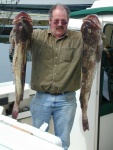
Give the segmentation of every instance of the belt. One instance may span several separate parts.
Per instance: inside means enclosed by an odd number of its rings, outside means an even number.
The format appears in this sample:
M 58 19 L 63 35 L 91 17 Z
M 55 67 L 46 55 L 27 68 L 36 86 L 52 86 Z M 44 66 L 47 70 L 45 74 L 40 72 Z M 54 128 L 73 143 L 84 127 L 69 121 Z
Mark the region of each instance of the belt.
M 60 95 L 62 95 L 69 92 L 56 93 L 44 92 L 47 94 L 56 95 L 54 96 Z

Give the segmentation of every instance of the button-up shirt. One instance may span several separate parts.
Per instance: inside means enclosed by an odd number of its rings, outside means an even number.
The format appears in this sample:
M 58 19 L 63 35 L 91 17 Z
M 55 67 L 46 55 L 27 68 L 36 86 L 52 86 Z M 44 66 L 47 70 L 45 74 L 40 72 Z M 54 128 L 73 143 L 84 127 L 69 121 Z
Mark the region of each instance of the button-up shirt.
M 38 29 L 34 29 L 32 36 L 32 40 L 30 49 L 32 54 L 32 64 L 31 83 L 31 87 L 33 90 L 45 92 L 56 93 L 60 93 L 64 92 L 75 91 L 79 89 L 80 88 L 81 74 L 81 56 L 83 44 L 82 40 L 82 36 L 80 31 L 74 31 L 68 30 L 66 34 L 66 35 L 59 39 L 56 38 L 51 34 L 50 29 L 44 30 Z

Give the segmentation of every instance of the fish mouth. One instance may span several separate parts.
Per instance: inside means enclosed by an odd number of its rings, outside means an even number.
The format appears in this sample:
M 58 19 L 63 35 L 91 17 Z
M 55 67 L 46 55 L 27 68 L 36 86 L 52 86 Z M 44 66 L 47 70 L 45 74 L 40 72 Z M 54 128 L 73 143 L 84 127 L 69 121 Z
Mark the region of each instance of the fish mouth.
M 26 17 L 22 17 L 24 16 L 21 17 L 17 19 L 14 19 L 12 23 L 12 24 L 16 24 L 24 20 L 27 20 L 32 26 L 32 20 Z
M 27 14 L 24 12 L 20 12 L 14 19 L 12 22 L 12 24 L 16 24 L 24 20 L 28 21 L 31 25 L 33 24 L 32 21 L 31 17 Z
M 94 14 L 86 16 L 83 20 L 83 22 L 86 22 L 90 24 L 90 25 L 93 24 L 91 25 L 98 29 L 101 29 L 101 25 L 99 19 L 98 20 L 97 15 Z

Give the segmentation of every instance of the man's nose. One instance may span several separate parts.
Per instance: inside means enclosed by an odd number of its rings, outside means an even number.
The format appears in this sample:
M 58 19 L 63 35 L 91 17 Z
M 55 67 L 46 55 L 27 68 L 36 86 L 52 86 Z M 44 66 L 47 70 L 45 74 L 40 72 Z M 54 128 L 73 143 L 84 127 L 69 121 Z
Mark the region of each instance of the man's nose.
M 58 24 L 60 26 L 62 26 L 62 21 L 59 21 Z

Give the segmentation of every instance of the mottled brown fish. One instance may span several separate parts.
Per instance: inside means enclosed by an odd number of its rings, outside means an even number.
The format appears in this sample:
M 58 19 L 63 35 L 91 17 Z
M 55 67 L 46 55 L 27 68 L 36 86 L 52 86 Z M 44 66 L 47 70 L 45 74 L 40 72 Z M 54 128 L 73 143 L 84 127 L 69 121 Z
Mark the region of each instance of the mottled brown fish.
M 24 88 L 25 83 L 26 67 L 26 62 L 27 48 L 29 43 L 30 43 L 33 30 L 32 21 L 31 17 L 26 13 L 24 12 L 20 12 L 14 19 L 12 23 L 14 26 L 10 35 L 10 40 L 12 45 L 11 48 L 14 49 L 13 64 L 13 69 L 15 81 L 15 89 L 16 99 L 14 103 L 14 105 L 12 111 L 12 118 L 17 119 L 19 110 L 19 105 L 21 100 L 23 100 Z
M 99 20 L 97 16 L 98 15 L 93 14 L 86 16 L 83 20 L 83 25 L 82 23 L 81 29 L 83 40 L 83 46 L 82 63 L 82 78 L 81 85 L 80 96 L 80 100 L 82 112 L 82 121 L 83 129 L 84 131 L 89 130 L 89 126 L 87 114 L 88 103 L 90 96 L 92 85 L 95 75 L 96 69 L 96 65 L 100 62 L 101 58 L 101 55 L 103 46 L 101 36 L 101 25 Z

